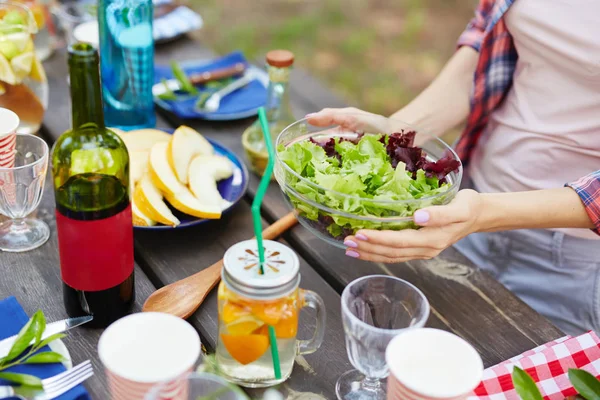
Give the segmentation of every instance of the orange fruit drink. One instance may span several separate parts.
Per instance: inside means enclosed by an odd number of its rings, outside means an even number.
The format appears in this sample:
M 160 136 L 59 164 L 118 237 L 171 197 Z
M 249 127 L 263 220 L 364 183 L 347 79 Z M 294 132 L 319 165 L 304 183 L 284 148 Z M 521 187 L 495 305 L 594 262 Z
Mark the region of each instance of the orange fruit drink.
M 320 297 L 312 292 L 297 288 L 300 279 L 298 260 L 292 250 L 277 242 L 265 241 L 266 260 L 262 276 L 256 262 L 256 242 L 252 240 L 239 243 L 228 250 L 225 256 L 222 278 L 218 291 L 219 332 L 216 356 L 221 370 L 229 380 L 246 387 L 259 387 L 270 386 L 284 381 L 291 373 L 294 361 L 300 347 L 296 339 L 299 322 L 299 312 L 306 304 L 304 298 L 311 298 L 311 307 L 316 308 L 312 299 Z M 272 327 L 282 376 L 278 379 L 274 373 L 273 345 L 269 327 Z

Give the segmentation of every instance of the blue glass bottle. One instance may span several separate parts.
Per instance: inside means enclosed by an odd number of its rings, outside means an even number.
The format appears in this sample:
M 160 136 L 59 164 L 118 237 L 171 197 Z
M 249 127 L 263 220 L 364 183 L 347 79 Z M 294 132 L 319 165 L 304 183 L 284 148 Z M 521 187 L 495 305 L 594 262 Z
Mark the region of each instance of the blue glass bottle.
M 154 42 L 152 33 L 153 7 L 152 0 L 98 0 L 98 16 L 100 39 L 100 59 L 105 121 L 107 126 L 128 130 L 154 127 L 156 120 L 152 92 L 152 86 L 154 82 Z

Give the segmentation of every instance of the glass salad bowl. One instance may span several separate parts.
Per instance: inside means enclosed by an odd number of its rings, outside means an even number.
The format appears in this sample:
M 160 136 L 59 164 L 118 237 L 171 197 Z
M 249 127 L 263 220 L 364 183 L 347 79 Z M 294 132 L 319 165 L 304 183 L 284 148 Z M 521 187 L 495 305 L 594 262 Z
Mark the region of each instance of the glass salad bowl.
M 294 211 L 300 223 L 319 238 L 339 248 L 344 248 L 343 239 L 361 229 L 389 230 L 418 229 L 411 218 L 416 210 L 433 205 L 447 204 L 453 199 L 459 189 L 462 176 L 462 166 L 457 155 L 450 146 L 440 139 L 400 121 L 388 118 L 386 128 L 357 130 L 335 125 L 325 127 L 313 125 L 303 118 L 289 126 L 280 133 L 276 141 L 275 177 L 284 195 L 285 200 Z

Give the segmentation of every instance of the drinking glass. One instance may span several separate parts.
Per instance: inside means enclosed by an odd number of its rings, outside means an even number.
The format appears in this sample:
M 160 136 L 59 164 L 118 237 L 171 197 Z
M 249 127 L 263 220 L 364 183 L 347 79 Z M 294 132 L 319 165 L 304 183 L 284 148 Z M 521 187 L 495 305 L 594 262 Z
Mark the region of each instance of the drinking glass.
M 208 399 L 231 400 L 249 400 L 249 397 L 238 387 L 229 383 L 221 377 L 207 373 L 191 373 L 185 379 L 184 385 L 174 393 L 168 383 L 163 383 L 156 386 L 147 394 L 144 400 L 160 400 L 167 399 L 188 400 Z
M 10 252 L 21 252 L 34 249 L 42 245 L 48 240 L 50 233 L 47 224 L 40 220 L 31 217 L 25 218 L 37 208 L 42 197 L 47 169 L 48 159 L 48 147 L 44 140 L 36 136 L 25 134 L 16 134 L 16 141 L 14 167 L 0 167 L 0 214 L 6 215 L 10 219 L 0 224 L 0 250 Z
M 339 400 L 386 400 L 386 386 L 380 381 L 388 376 L 388 369 L 385 359 L 387 345 L 397 335 L 408 329 L 419 328 L 425 325 L 428 318 L 430 309 L 428 301 L 421 291 L 413 285 L 401 279 L 384 275 L 376 275 L 359 278 L 347 285 L 342 294 L 341 301 L 347 352 L 351 363 L 356 369 L 344 373 L 336 382 L 336 393 Z
M 124 130 L 130 130 L 154 127 L 156 122 L 152 89 L 154 82 L 154 44 L 152 22 L 153 24 L 153 5 L 152 0 L 125 1 L 121 0 L 98 0 L 98 19 L 101 75 L 102 79 L 105 121 L 107 125 Z
M 98 39 L 97 24 L 97 19 L 91 13 L 94 4 L 82 1 L 69 0 L 69 1 L 59 3 L 54 6 L 53 13 L 57 16 L 60 27 L 64 34 L 65 42 L 68 47 L 78 41 L 90 42 L 94 41 L 93 45 L 97 46 Z M 90 40 L 88 36 L 85 39 L 77 37 L 77 30 L 94 28 L 95 25 L 95 40 Z

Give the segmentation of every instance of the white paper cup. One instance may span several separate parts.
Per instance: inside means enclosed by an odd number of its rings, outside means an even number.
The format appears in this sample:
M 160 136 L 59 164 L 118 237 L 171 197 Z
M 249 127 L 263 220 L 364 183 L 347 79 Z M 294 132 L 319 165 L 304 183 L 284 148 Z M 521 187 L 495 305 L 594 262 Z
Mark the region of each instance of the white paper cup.
M 99 356 L 106 370 L 111 398 L 115 400 L 142 400 L 152 387 L 159 383 L 164 383 L 167 391 L 161 398 L 174 400 L 187 399 L 187 384 L 185 378 L 192 370 L 199 358 L 201 347 L 199 335 L 191 325 L 183 319 L 164 313 L 147 312 L 130 315 L 116 321 L 106 329 L 99 340 L 98 349 Z
M 0 168 L 14 168 L 16 141 L 16 132 L 20 122 L 19 118 L 15 112 L 5 108 L 0 108 Z
M 477 351 L 467 342 L 454 334 L 441 330 L 429 328 L 420 328 L 407 331 L 398 335 L 391 341 L 386 350 L 386 359 L 389 369 L 387 400 L 453 400 L 464 399 L 475 389 L 482 379 L 483 369 L 483 363 Z

